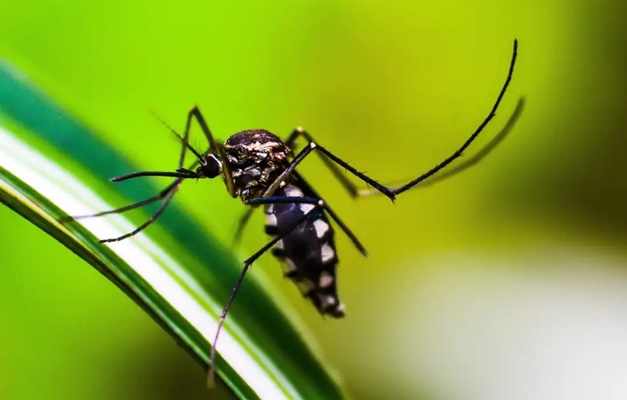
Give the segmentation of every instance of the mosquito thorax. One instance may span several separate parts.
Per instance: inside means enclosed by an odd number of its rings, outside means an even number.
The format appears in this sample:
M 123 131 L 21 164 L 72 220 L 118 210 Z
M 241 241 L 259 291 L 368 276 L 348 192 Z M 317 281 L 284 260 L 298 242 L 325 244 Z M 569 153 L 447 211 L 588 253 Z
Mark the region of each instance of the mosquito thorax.
M 286 157 L 290 151 L 280 138 L 265 130 L 260 129 L 256 130 L 247 130 L 236 133 L 227 139 L 224 145 L 226 160 L 230 168 L 234 186 L 240 198 L 244 201 L 261 196 L 267 187 L 274 182 L 287 165 Z
M 221 174 L 222 164 L 220 160 L 216 155 L 210 153 L 202 159 L 201 165 L 197 168 L 196 172 L 198 178 L 208 178 L 212 179 Z

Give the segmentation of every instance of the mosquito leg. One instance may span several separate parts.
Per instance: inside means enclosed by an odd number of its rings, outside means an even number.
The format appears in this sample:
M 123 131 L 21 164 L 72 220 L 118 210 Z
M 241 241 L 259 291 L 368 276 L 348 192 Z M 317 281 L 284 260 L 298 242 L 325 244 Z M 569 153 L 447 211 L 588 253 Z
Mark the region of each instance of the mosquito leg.
M 195 172 L 190 170 L 182 168 L 174 172 L 168 171 L 144 171 L 136 172 L 114 177 L 110 179 L 113 182 L 118 182 L 139 177 L 164 177 L 187 178 L 194 178 L 198 175 Z
M 245 204 L 250 205 L 275 204 L 310 204 L 317 205 L 320 207 L 324 207 L 324 201 L 319 198 L 310 197 L 278 196 L 273 196 L 269 197 L 254 198 L 246 201 Z
M 294 197 L 278 196 L 257 198 L 248 200 L 246 204 L 250 205 L 273 204 L 285 203 L 296 204 L 313 204 L 323 208 L 348 236 L 358 250 L 365 256 L 367 256 L 367 251 L 357 238 L 352 232 L 341 220 L 326 203 L 325 201 L 315 194 L 316 197 Z M 313 189 L 311 193 L 315 193 Z
M 360 172 L 338 157 L 313 141 L 310 141 L 308 145 L 296 155 L 288 167 L 277 179 L 266 192 L 272 193 L 294 170 L 299 163 L 310 153 L 314 150 L 318 150 L 332 161 L 348 171 L 372 187 L 379 192 L 385 195 L 393 201 L 397 195 L 406 191 L 437 173 L 463 154 L 466 149 L 479 135 L 494 116 L 507 89 L 511 80 L 517 55 L 517 49 L 518 43 L 516 39 L 514 42 L 513 52 L 507 76 L 503 86 L 489 114 L 478 127 L 472 135 L 451 155 L 430 170 L 404 185 L 394 189 L 385 186 L 381 184 L 364 174 Z
M 331 217 L 335 222 L 349 238 L 357 249 L 365 256 L 367 256 L 367 251 L 356 236 L 348 227 L 331 208 L 325 200 L 324 204 L 324 208 Z M 308 191 L 315 197 L 322 199 L 322 197 L 314 190 L 312 186 L 308 184 L 306 180 L 296 171 L 294 171 L 294 174 L 302 185 L 304 190 Z
M 319 153 L 321 160 L 352 198 L 358 197 L 358 187 L 346 177 L 345 173 L 326 157 Z M 295 146 L 295 141 L 302 136 L 309 142 L 315 142 L 311 134 L 301 127 L 296 127 L 292 132 L 286 141 L 286 145 L 292 150 Z
M 181 141 L 182 145 L 193 153 L 200 162 L 204 161 L 203 160 L 202 154 L 197 151 L 194 147 L 190 145 L 188 140 L 183 137 L 174 129 L 166 122 L 153 112 L 153 116 L 173 134 Z M 186 127 L 186 132 L 187 138 L 189 134 L 189 126 L 190 118 L 188 114 L 188 123 Z
M 58 220 L 62 223 L 68 222 L 74 220 L 96 217 L 102 216 L 104 215 L 120 213 L 147 205 L 162 199 L 166 197 L 170 191 L 172 191 L 181 181 L 181 179 L 177 179 L 165 188 L 157 195 L 135 203 L 119 208 L 112 210 L 101 212 L 94 214 L 65 217 Z
M 495 115 L 499 105 L 508 87 L 512 77 L 517 56 L 517 50 L 518 44 L 517 40 L 514 40 L 513 52 L 507 76 L 503 86 L 489 114 L 477 128 L 474 133 L 470 136 L 462 146 L 447 158 L 428 171 L 417 178 L 398 188 L 392 191 L 395 195 L 399 194 L 411 188 L 440 171 L 456 159 L 461 156 L 466 149 L 478 136 Z
M 486 144 L 483 148 L 474 155 L 458 165 L 432 177 L 424 181 L 415 188 L 422 188 L 434 185 L 450 178 L 474 166 L 490 154 L 509 134 L 523 111 L 525 102 L 524 98 L 520 98 L 514 111 L 505 125 L 499 133 Z M 359 189 L 358 197 L 372 196 L 380 193 L 378 191 L 369 188 Z M 393 190 L 398 190 L 399 186 Z
M 217 156 L 223 160 L 226 160 L 226 155 L 223 146 L 216 142 L 204 117 L 198 107 L 194 106 L 188 113 L 187 121 L 186 123 L 184 144 L 187 146 L 187 140 L 191 126 L 192 119 L 195 118 L 209 143 L 209 152 Z M 237 197 L 237 192 L 234 186 L 228 162 L 222 162 L 222 172 L 224 175 L 224 179 L 229 193 L 233 198 Z M 182 157 L 184 156 L 185 150 L 183 150 Z M 198 158 L 202 160 L 202 156 Z M 181 168 L 182 164 L 178 167 Z
M 189 143 L 189 131 L 191 119 L 191 114 L 195 108 L 189 113 L 185 132 L 183 138 L 163 120 L 159 119 L 159 121 L 175 135 L 178 137 L 181 142 L 181 152 L 177 166 L 176 172 L 166 171 L 143 171 L 131 173 L 111 178 L 110 180 L 114 182 L 118 182 L 138 177 L 149 176 L 175 177 L 178 178 L 194 178 L 198 175 L 192 170 L 195 166 L 204 161 L 202 157 Z M 187 150 L 190 150 L 198 159 L 188 168 L 183 168 L 185 157 Z M 212 137 L 209 132 L 208 137 Z
M 244 262 L 244 266 L 221 313 L 217 328 L 211 348 L 210 357 L 210 363 L 207 380 L 208 386 L 213 387 L 215 371 L 216 345 L 226 317 L 236 295 L 242 283 L 246 273 L 252 264 L 262 255 L 274 246 L 278 242 L 287 236 L 302 223 L 308 219 L 316 210 L 320 209 L 321 199 L 313 199 L 315 206 L 310 210 L 292 226 L 288 230 L 272 239 L 265 245 L 251 256 Z M 259 198 L 257 204 L 264 204 L 265 198 Z M 299 198 L 287 198 L 292 202 Z M 276 200 L 281 200 L 277 196 Z
M 288 166 L 267 189 L 265 193 L 274 193 L 281 183 L 287 179 L 293 173 L 295 169 L 312 151 L 317 150 L 321 151 L 325 156 L 350 172 L 357 177 L 373 187 L 394 201 L 395 196 L 394 192 L 388 188 L 362 173 L 358 171 L 347 163 L 334 155 L 314 142 L 309 142 L 310 143 L 298 153 L 290 163 Z
M 215 142 L 213 137 L 205 120 L 197 106 L 194 106 L 188 113 L 185 130 L 182 137 L 171 127 L 164 121 L 155 115 L 155 117 L 179 139 L 182 145 L 178 165 L 175 173 L 169 173 L 172 174 L 157 172 L 162 175 L 151 175 L 151 173 L 142 173 L 142 172 L 120 176 L 112 179 L 112 180 L 117 181 L 133 178 L 137 176 L 176 176 L 176 173 L 180 174 L 186 174 L 190 176 L 180 176 L 183 177 L 196 177 L 195 171 L 190 170 L 199 164 L 203 164 L 204 162 L 203 156 L 189 144 L 189 137 L 192 119 L 196 118 L 208 141 L 210 146 L 210 151 L 215 154 L 216 150 Z M 191 151 L 196 156 L 197 160 L 189 169 L 183 168 L 185 157 L 187 150 Z
M 191 125 L 191 121 L 195 118 L 208 141 L 210 146 L 209 151 L 213 154 L 219 156 L 222 160 L 226 160 L 226 155 L 223 146 L 215 141 L 207 123 L 204 117 L 198 107 L 195 106 L 189 111 L 185 131 L 186 138 L 189 133 Z M 237 197 L 237 192 L 232 179 L 231 171 L 227 162 L 222 162 L 222 173 L 224 174 L 225 182 L 229 193 L 233 198 Z
M 185 131 L 185 137 L 189 137 L 188 136 L 191 126 L 192 119 L 195 118 L 202 130 L 209 143 L 211 153 L 217 154 L 218 150 L 215 141 L 206 121 L 198 107 L 194 106 L 188 113 L 187 121 Z
M 108 243 L 113 242 L 120 241 L 135 235 L 146 228 L 156 220 L 165 210 L 171 201 L 181 183 L 180 179 L 173 187 L 169 193 L 165 197 L 162 203 L 154 214 L 145 222 L 131 232 L 115 238 L 103 239 L 98 242 L 102 243 Z
M 197 174 L 192 170 L 202 159 L 198 153 L 188 144 L 189 134 L 189 122 L 192 117 L 188 116 L 188 125 L 182 138 L 175 131 L 162 121 L 182 142 L 181 152 L 177 166 L 176 172 L 150 171 L 137 172 L 115 177 L 110 180 L 117 182 L 144 176 L 167 176 L 176 178 L 173 182 L 164 189 L 157 195 L 123 207 L 94 214 L 63 218 L 61 222 L 85 218 L 96 217 L 115 213 L 119 213 L 134 209 L 163 199 L 163 202 L 156 212 L 147 221 L 131 232 L 120 237 L 100 240 L 101 243 L 113 242 L 122 240 L 132 236 L 143 230 L 151 224 L 161 215 L 172 199 L 184 179 L 197 177 Z M 192 164 L 190 168 L 182 168 L 187 150 L 191 151 L 197 156 L 197 160 Z
M 291 203 L 300 204 L 298 203 L 316 204 L 318 201 L 318 199 L 307 199 L 307 201 L 302 201 L 303 197 L 288 197 L 289 201 L 281 201 L 284 197 L 273 197 L 257 198 L 249 200 L 244 204 L 251 205 L 269 204 L 281 202 L 286 203 Z M 245 227 L 249 221 L 255 209 L 251 207 L 247 209 L 243 215 L 240 218 L 235 236 L 234 237 L 233 244 L 234 246 L 238 245 L 240 241 Z

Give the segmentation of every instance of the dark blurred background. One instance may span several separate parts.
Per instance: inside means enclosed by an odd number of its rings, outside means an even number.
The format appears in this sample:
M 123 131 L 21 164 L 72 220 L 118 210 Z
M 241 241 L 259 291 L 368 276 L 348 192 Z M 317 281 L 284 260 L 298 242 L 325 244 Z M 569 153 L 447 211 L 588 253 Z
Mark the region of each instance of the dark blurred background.
M 520 56 L 513 81 L 496 117 L 467 156 L 500 132 L 522 96 L 527 100 L 523 113 L 507 139 L 482 163 L 447 182 L 406 193 L 393 205 L 383 197 L 351 201 L 316 159 L 303 164 L 302 170 L 371 250 L 369 258 L 362 258 L 344 237 L 339 240 L 341 297 L 348 307 L 346 320 L 323 320 L 289 282 L 283 282 L 276 260 L 266 256 L 253 274 L 266 274 L 314 333 L 329 364 L 337 371 L 355 399 L 627 399 L 627 183 L 626 179 L 627 5 L 624 1 L 483 1 L 397 2 L 369 1 L 270 2 L 240 1 L 231 5 L 207 1 L 149 2 L 5 1 L 0 4 L 0 56 L 31 77 L 39 86 L 138 165 L 147 169 L 171 169 L 178 158 L 178 144 L 151 115 L 149 109 L 180 130 L 188 108 L 198 103 L 216 135 L 222 139 L 243 128 L 266 128 L 282 136 L 302 124 L 325 146 L 379 180 L 394 181 L 419 175 L 447 156 L 464 141 L 487 114 L 505 78 L 514 37 L 520 40 Z M 203 371 L 127 297 L 76 256 L 4 207 L 0 207 L 0 246 L 3 268 L 0 290 L 0 398 L 5 399 L 155 399 L 206 398 Z M 229 197 L 220 182 L 187 183 L 176 199 L 227 244 L 243 206 Z M 260 214 L 247 230 L 241 254 L 250 254 L 265 242 Z

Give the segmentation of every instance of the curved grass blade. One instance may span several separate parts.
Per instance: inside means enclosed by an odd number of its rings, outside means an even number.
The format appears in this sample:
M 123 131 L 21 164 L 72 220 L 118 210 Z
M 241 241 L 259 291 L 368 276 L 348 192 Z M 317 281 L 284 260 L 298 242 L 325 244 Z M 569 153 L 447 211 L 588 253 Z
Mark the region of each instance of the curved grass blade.
M 74 119 L 26 80 L 16 74 L 5 64 L 0 64 L 0 201 L 45 231 L 97 269 L 134 300 L 206 369 L 210 350 L 208 341 L 213 337 L 219 313 L 241 268 L 241 262 L 208 233 L 202 230 L 185 211 L 172 204 L 158 222 L 168 231 L 158 244 L 145 235 L 108 246 L 98 243 L 98 238 L 108 237 L 128 231 L 133 225 L 120 215 L 63 225 L 57 222 L 62 216 L 89 213 L 114 208 L 101 199 L 94 188 L 87 187 L 77 176 L 92 175 L 105 182 L 109 177 L 136 170 L 132 164 Z M 240 398 L 318 398 L 333 399 L 346 396 L 305 340 L 303 327 L 297 327 L 252 275 L 236 299 L 238 307 L 231 313 L 219 344 L 218 375 Z M 122 187 L 106 186 L 107 190 L 119 190 L 130 202 L 148 197 L 158 191 L 148 181 Z

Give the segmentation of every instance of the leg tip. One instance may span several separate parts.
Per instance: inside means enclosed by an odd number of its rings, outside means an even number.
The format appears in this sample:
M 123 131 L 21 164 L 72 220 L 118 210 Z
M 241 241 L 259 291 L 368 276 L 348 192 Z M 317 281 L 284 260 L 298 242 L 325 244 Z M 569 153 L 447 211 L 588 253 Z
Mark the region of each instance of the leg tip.
M 212 366 L 210 369 L 207 376 L 207 380 L 206 382 L 207 388 L 211 389 L 215 388 L 216 384 L 215 383 L 215 371 Z

